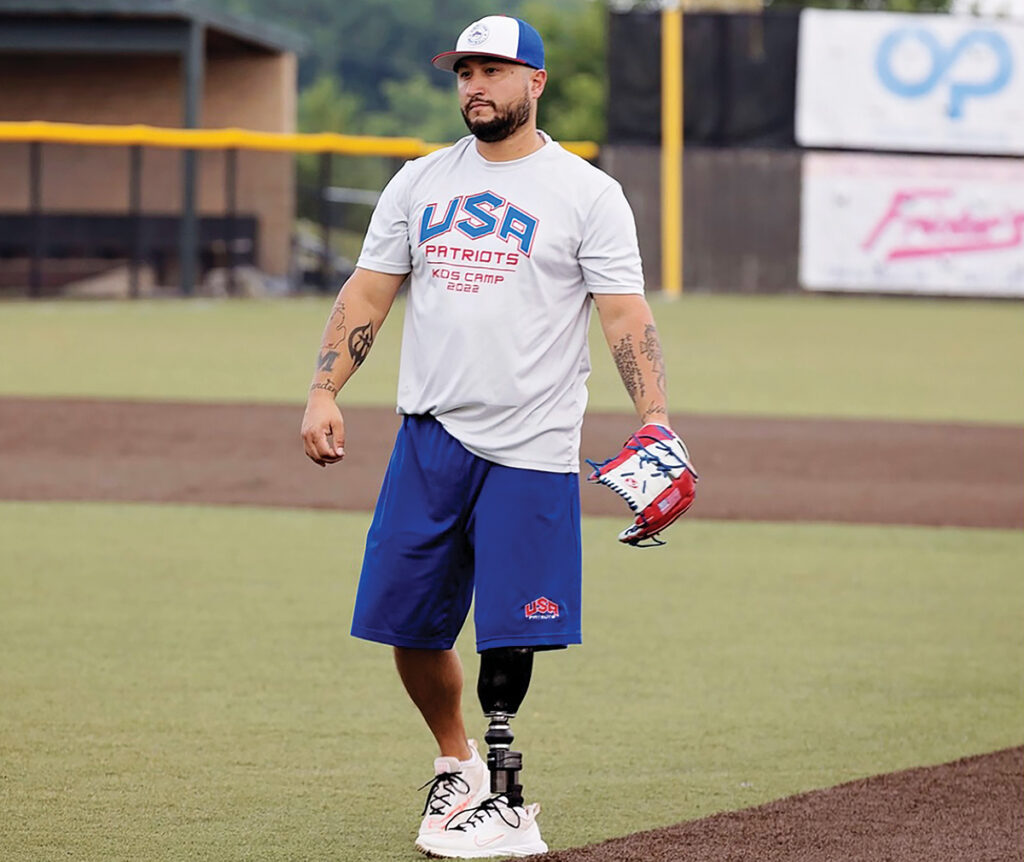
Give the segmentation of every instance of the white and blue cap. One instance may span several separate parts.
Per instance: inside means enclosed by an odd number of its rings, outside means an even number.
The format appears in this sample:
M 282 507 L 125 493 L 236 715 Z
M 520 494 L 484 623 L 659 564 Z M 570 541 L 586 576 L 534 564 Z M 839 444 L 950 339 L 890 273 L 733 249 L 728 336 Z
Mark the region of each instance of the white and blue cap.
M 477 56 L 491 57 L 521 64 L 537 69 L 544 69 L 544 48 L 541 36 L 531 25 L 520 19 L 507 16 L 496 15 L 485 17 L 469 25 L 459 36 L 455 50 L 439 54 L 431 60 L 434 67 L 451 72 L 462 58 Z

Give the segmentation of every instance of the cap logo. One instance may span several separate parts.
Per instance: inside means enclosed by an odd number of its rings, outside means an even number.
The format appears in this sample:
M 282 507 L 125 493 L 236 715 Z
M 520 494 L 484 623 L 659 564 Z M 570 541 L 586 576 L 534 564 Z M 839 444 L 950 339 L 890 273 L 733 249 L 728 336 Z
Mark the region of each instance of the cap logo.
M 489 29 L 486 25 L 478 23 L 474 25 L 466 37 L 466 42 L 472 46 L 477 46 L 487 41 L 490 35 Z

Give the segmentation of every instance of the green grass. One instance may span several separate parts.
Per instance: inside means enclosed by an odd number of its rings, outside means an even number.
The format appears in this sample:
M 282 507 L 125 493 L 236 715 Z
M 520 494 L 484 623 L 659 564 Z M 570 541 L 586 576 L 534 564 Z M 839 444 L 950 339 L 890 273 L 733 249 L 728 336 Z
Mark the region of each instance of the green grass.
M 675 303 L 652 299 L 666 351 L 672 403 L 675 411 L 796 416 L 821 416 L 1024 423 L 1024 303 L 853 297 L 793 296 L 770 297 L 688 296 Z M 145 398 L 159 400 L 302 402 L 330 300 L 269 300 L 61 303 L 6 303 L 0 306 L 0 394 Z M 383 330 L 371 356 L 341 397 L 353 404 L 392 404 L 395 393 L 401 311 L 398 305 Z M 593 409 L 629 411 L 625 397 L 596 324 L 592 336 L 594 366 L 591 403 Z
M 349 639 L 347 629 L 368 515 L 200 507 L 2 503 L 0 507 L 0 693 L 0 856 L 7 862 L 52 860 L 415 860 L 411 843 L 432 754 L 426 731 L 399 686 L 386 648 Z M 867 775 L 1021 744 L 1021 685 L 1024 533 L 1005 531 L 689 522 L 657 554 L 616 545 L 619 522 L 590 518 L 586 522 L 585 647 L 538 656 L 534 684 L 515 723 L 528 795 L 543 802 L 545 836 L 556 849 L 747 805 Z M 468 635 L 460 643 L 471 680 L 477 667 Z M 466 699 L 473 731 L 483 730 L 474 700 Z

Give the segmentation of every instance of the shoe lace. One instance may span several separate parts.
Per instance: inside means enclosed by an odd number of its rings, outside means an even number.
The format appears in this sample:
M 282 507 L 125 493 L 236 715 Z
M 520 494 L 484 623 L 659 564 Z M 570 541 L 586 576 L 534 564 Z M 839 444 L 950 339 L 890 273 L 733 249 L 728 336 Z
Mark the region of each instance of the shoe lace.
M 458 823 L 451 822 L 444 827 L 447 829 L 465 831 L 480 825 L 488 818 L 497 814 L 510 828 L 518 828 L 521 823 L 521 818 L 516 809 L 510 806 L 503 795 L 498 795 L 484 800 L 479 806 L 465 811 L 458 819 Z
M 455 793 L 470 793 L 471 789 L 468 783 L 462 776 L 460 772 L 450 772 L 437 775 L 432 779 L 421 786 L 418 790 L 422 790 L 430 786 L 422 815 L 443 815 L 454 802 L 453 797 Z

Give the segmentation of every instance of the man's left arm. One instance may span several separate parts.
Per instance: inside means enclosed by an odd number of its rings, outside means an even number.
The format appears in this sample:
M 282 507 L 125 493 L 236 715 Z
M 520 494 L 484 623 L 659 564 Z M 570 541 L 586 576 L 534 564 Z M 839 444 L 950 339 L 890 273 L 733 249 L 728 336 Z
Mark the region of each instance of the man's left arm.
M 649 304 L 643 294 L 593 294 L 603 331 L 622 381 L 633 403 L 642 425 L 652 423 L 670 426 L 668 408 L 665 364 L 661 344 Z
M 669 421 L 664 356 L 651 310 L 642 294 L 594 294 L 603 330 L 618 370 L 641 421 L 641 428 L 629 438 L 618 453 L 602 463 L 589 462 L 595 469 L 589 480 L 607 485 L 627 501 L 635 519 L 618 537 L 621 542 L 632 545 L 664 544 L 657 535 L 686 512 L 694 499 L 697 478 L 684 443 L 672 429 Z

